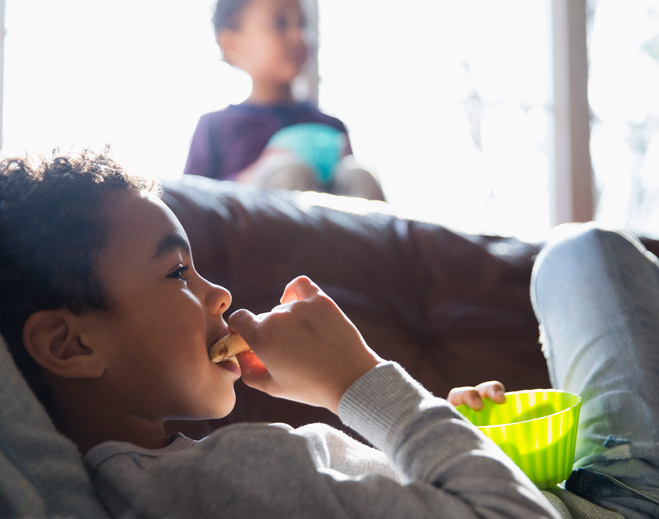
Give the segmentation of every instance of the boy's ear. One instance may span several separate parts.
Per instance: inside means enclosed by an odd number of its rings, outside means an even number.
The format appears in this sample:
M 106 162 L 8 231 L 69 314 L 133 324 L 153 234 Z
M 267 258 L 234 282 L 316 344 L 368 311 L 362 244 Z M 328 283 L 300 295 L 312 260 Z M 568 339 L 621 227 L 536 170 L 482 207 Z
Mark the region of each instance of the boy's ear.
M 229 64 L 235 66 L 234 56 L 237 43 L 236 31 L 229 28 L 223 28 L 216 33 L 216 40 L 222 54 L 223 60 Z
M 34 313 L 28 317 L 23 329 L 23 341 L 25 347 L 34 360 L 46 370 L 58 376 L 65 378 L 99 378 L 106 368 L 100 353 L 85 337 L 79 329 L 79 323 L 77 317 L 67 310 L 42 310 Z

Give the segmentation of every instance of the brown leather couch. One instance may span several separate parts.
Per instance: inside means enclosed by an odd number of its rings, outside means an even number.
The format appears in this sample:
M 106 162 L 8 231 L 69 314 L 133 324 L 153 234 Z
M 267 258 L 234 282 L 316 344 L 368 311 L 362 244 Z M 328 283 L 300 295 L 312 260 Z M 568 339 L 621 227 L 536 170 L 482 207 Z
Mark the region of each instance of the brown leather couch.
M 197 269 L 208 279 L 229 289 L 233 296 L 232 309 L 245 308 L 259 314 L 277 305 L 285 284 L 299 274 L 309 275 L 344 310 L 374 350 L 384 357 L 400 362 L 416 379 L 438 396 L 445 396 L 453 386 L 472 385 L 490 379 L 502 380 L 508 390 L 550 386 L 547 371 L 538 341 L 538 331 L 529 296 L 529 283 L 533 261 L 541 246 L 510 238 L 459 233 L 438 225 L 401 218 L 390 213 L 387 204 L 320 194 L 262 190 L 244 185 L 192 176 L 164 183 L 164 199 L 181 221 L 190 239 Z M 341 428 L 340 420 L 326 410 L 272 398 L 237 382 L 237 406 L 227 418 L 211 426 L 238 421 L 280 421 L 296 426 L 319 420 Z M 333 208 L 337 202 L 348 203 L 349 210 Z M 189 435 L 200 436 L 207 431 L 186 430 Z M 656 242 L 647 241 L 651 248 L 658 249 Z

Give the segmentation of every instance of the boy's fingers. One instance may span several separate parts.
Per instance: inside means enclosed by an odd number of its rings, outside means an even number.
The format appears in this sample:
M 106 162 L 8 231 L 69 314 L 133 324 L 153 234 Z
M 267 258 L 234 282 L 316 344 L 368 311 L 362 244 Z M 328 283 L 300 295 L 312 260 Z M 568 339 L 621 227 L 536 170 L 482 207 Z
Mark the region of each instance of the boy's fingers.
M 460 398 L 460 389 L 462 388 L 454 388 L 452 389 L 451 389 L 447 397 L 446 398 L 448 402 L 455 406 L 457 406 L 463 403 Z
M 471 389 L 473 390 L 466 391 L 464 397 L 465 403 L 471 408 L 478 411 L 483 409 L 483 402 L 481 396 L 478 391 Z
M 472 387 L 453 388 L 448 395 L 447 399 L 452 405 L 457 406 L 462 404 L 466 404 L 469 407 L 475 410 L 483 410 L 483 404 L 482 399 L 478 391 Z
M 282 304 L 305 299 L 321 293 L 321 289 L 306 276 L 299 276 L 290 282 L 286 287 L 280 301 Z
M 300 298 L 296 290 L 292 287 L 289 284 L 285 289 L 281 298 L 280 301 L 283 304 L 290 303 L 299 300 Z
M 236 357 L 241 367 L 241 370 L 254 370 L 265 371 L 266 369 L 264 365 L 253 351 L 239 353 Z
M 265 366 L 263 364 L 253 352 L 245 352 L 240 354 L 236 357 L 240 365 L 242 374 L 243 381 L 249 386 L 252 386 L 262 384 L 265 379 L 270 377 Z
M 497 381 L 490 381 L 479 384 L 476 388 L 481 395 L 490 399 L 494 402 L 500 404 L 506 402 L 505 391 L 505 387 L 501 382 Z
M 264 369 L 260 369 L 256 367 L 248 367 L 243 369 L 241 365 L 242 379 L 245 385 L 252 388 L 269 394 L 273 391 L 272 387 L 273 383 L 272 377 L 268 371 Z
M 234 312 L 228 317 L 227 322 L 228 326 L 234 331 L 241 335 L 246 342 L 251 345 L 253 341 L 255 333 L 255 328 L 259 321 L 258 317 L 248 310 L 244 309 L 239 309 Z
M 468 386 L 455 388 L 450 391 L 447 400 L 452 404 L 456 406 L 464 404 L 475 410 L 482 410 L 484 406 L 483 403 L 483 398 L 488 398 L 498 404 L 506 403 L 505 386 L 500 381 L 489 381 L 480 384 L 474 387 Z

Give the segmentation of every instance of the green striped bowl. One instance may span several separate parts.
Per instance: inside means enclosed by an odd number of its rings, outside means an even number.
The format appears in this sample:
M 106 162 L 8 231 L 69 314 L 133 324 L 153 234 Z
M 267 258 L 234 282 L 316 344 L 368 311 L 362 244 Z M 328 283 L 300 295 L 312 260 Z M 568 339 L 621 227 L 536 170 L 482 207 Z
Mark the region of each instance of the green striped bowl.
M 477 412 L 462 404 L 456 408 L 480 430 L 497 444 L 525 473 L 538 488 L 545 489 L 551 487 L 567 479 L 572 470 L 576 444 L 578 420 L 581 403 L 581 398 L 576 394 L 560 390 L 546 389 L 506 392 L 506 404 L 496 404 L 488 399 L 484 399 L 484 409 Z

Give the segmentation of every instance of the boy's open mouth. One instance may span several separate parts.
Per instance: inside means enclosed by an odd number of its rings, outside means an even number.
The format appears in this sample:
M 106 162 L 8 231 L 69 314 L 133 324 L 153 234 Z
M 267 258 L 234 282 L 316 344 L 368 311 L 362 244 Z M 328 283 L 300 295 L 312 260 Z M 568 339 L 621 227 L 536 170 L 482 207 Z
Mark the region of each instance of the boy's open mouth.
M 239 376 L 242 374 L 240 366 L 236 357 L 234 356 L 227 359 L 217 363 L 219 367 L 236 374 Z

